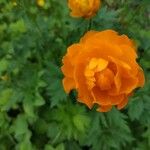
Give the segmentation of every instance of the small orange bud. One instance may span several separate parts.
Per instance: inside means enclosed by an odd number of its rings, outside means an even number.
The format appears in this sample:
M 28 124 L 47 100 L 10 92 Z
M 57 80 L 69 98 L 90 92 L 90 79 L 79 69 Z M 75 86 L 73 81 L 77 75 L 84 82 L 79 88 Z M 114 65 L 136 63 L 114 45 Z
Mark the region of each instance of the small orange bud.
M 100 6 L 100 0 L 69 0 L 68 3 L 68 5 L 71 10 L 71 16 L 74 17 L 79 17 L 90 18 L 95 15 L 98 10 Z

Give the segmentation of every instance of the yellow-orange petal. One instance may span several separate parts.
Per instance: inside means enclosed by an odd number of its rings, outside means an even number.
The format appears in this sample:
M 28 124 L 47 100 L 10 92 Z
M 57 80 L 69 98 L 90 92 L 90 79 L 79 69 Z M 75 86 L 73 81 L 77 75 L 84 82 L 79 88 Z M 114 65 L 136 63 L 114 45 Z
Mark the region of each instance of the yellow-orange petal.
M 101 89 L 97 87 L 94 87 L 91 92 L 92 96 L 94 100 L 93 103 L 95 103 L 101 105 L 111 105 L 111 101 L 107 93 L 107 92 L 99 90 Z
M 85 66 L 85 62 L 80 62 L 77 66 L 76 64 L 74 78 L 75 80 L 76 88 L 78 92 L 78 101 L 79 101 L 86 104 L 89 108 L 93 105 L 93 99 L 90 92 L 89 91 L 86 83 L 86 79 L 84 75 Z
M 123 78 L 121 82 L 122 82 L 122 87 L 121 85 L 120 93 L 123 93 L 128 94 L 132 92 L 137 86 L 138 82 L 138 78 L 136 77 L 134 78 Z
M 65 77 L 63 80 L 63 86 L 66 93 L 69 93 L 71 90 L 76 88 L 74 80 L 71 78 Z
M 86 104 L 88 107 L 89 108 L 91 109 L 93 106 L 94 105 L 92 101 L 93 101 L 92 97 L 88 94 L 84 95 L 86 94 L 83 95 L 79 94 L 77 100 L 82 103 Z
M 107 112 L 111 110 L 112 106 L 113 105 L 104 105 L 100 106 L 97 110 L 97 111 L 102 112 Z
M 127 105 L 128 101 L 128 97 L 126 96 L 117 106 L 118 109 L 122 109 L 123 108 Z
M 111 105 L 116 105 L 121 103 L 121 102 L 124 98 L 125 97 L 124 94 L 119 94 L 121 95 L 112 96 L 108 96 L 110 97 Z
M 78 56 L 83 48 L 84 47 L 80 44 L 74 44 L 70 46 L 69 46 L 67 50 L 67 55 L 70 60 L 70 62 L 73 66 L 76 62 L 76 60 Z
M 73 78 L 73 74 L 74 70 L 72 65 L 68 57 L 69 56 L 64 56 L 63 61 L 62 59 L 63 63 L 63 67 L 62 65 L 61 69 L 63 73 L 66 77 Z
M 90 31 L 89 31 L 80 39 L 80 43 L 85 43 L 88 39 L 92 39 L 90 38 L 92 37 L 97 33 L 99 32 L 92 30 Z

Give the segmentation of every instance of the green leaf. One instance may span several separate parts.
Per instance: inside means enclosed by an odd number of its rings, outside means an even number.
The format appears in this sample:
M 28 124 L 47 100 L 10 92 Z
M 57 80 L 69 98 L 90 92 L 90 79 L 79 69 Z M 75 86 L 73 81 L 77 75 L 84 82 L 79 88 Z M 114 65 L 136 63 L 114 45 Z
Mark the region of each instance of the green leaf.
M 79 115 L 75 115 L 73 118 L 73 121 L 75 126 L 79 131 L 84 132 L 86 127 L 88 126 L 90 122 L 89 117 L 86 117 L 88 116 L 77 114 Z
M 49 66 L 50 68 L 49 80 L 48 78 L 49 82 L 47 89 L 51 97 L 51 107 L 52 107 L 56 106 L 60 104 L 60 102 L 65 101 L 67 97 L 66 93 L 64 91 L 62 83 L 62 75 L 59 68 L 55 65 L 51 63 L 50 64 Z
M 64 144 L 59 144 L 56 148 L 55 150 L 65 150 Z
M 56 105 L 60 105 L 60 102 L 65 101 L 67 97 L 62 86 L 62 81 L 60 79 L 56 79 L 55 81 L 50 84 L 52 85 L 49 85 L 49 89 L 51 97 L 51 107 L 58 106 Z
M 150 127 L 149 125 L 147 129 L 145 133 L 144 131 L 143 137 L 147 139 L 149 147 L 150 147 Z
M 23 33 L 27 31 L 25 30 L 27 30 L 23 19 L 20 20 L 19 20 L 16 22 L 11 24 L 9 28 L 11 32 L 16 32 L 17 33 L 18 32 Z
M 29 139 L 25 139 L 19 146 L 19 150 L 33 150 L 32 145 Z
M 0 74 L 4 71 L 6 71 L 8 67 L 9 64 L 8 60 L 4 59 L 1 59 L 0 62 Z
M 144 109 L 143 100 L 139 98 L 137 98 L 132 100 L 131 101 L 131 102 L 128 107 L 129 107 L 128 112 L 129 116 L 131 120 L 136 120 L 134 119 L 138 120 L 140 117 Z
M 36 106 L 41 106 L 45 104 L 45 102 L 42 96 L 38 93 L 36 93 L 34 104 Z
M 44 150 L 56 150 L 50 145 L 49 144 L 45 145 L 45 146 Z
M 23 103 L 23 107 L 26 114 L 31 117 L 35 117 L 34 110 L 33 100 L 32 97 L 31 98 L 29 94 L 28 96 L 26 96 Z
M 42 134 L 46 133 L 48 129 L 48 125 L 46 121 L 45 120 L 41 118 L 42 119 L 38 118 L 40 119 L 36 120 L 34 130 L 35 128 L 35 130 L 38 134 Z
M 23 115 L 19 115 L 14 122 L 12 130 L 16 133 L 15 134 L 16 137 L 27 133 L 28 131 L 28 123 L 27 125 L 26 117 Z
M 13 93 L 13 90 L 9 88 L 7 88 L 3 90 L 0 92 L 0 105 L 3 105 L 3 107 L 6 103 L 7 105 L 7 103 L 10 99 Z

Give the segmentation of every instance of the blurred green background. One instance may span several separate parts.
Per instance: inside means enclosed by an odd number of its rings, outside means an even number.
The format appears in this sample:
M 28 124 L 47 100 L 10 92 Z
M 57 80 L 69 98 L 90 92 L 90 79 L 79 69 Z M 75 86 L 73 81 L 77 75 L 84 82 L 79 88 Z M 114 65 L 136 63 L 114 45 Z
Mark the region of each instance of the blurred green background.
M 62 80 L 63 76 L 60 69 L 62 56 L 66 53 L 67 46 L 73 43 L 79 41 L 80 37 L 89 29 L 89 21 L 82 19 L 75 19 L 70 17 L 66 0 L 43 0 L 43 4 L 39 5 L 36 0 L 0 0 L 0 150 L 150 150 L 150 0 L 103 0 L 101 8 L 96 16 L 92 20 L 91 29 L 96 30 L 113 29 L 117 31 L 121 34 L 127 34 L 130 38 L 134 39 L 138 47 L 138 60 L 145 72 L 146 83 L 143 89 L 137 89 L 127 106 L 123 110 L 119 111 L 114 108 L 111 112 L 105 113 L 98 113 L 95 109 L 91 110 L 76 101 L 76 96 L 75 91 L 66 96 L 62 86 Z

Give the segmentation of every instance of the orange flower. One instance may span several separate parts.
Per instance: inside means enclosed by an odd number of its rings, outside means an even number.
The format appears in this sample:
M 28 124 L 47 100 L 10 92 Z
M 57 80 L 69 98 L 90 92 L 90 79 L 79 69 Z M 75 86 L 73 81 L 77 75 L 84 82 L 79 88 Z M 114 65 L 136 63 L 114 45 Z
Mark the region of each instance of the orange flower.
M 78 92 L 78 101 L 84 103 L 91 109 L 94 103 L 99 105 L 98 111 L 105 112 L 109 111 L 112 107 L 116 105 L 118 109 L 122 108 L 126 105 L 128 101 L 128 97 L 132 94 L 134 89 L 138 87 L 143 87 L 145 82 L 144 75 L 142 70 L 136 61 L 137 56 L 135 47 L 132 41 L 125 35 L 118 35 L 116 31 L 110 30 L 104 30 L 106 31 L 98 32 L 94 31 L 90 31 L 85 34 L 83 38 L 81 38 L 80 42 L 72 45 L 68 48 L 67 53 L 64 57 L 63 60 L 62 72 L 64 73 L 63 85 L 66 92 L 69 93 L 71 89 L 76 89 Z
M 98 10 L 100 6 L 100 0 L 68 0 L 68 5 L 72 12 L 71 11 L 71 16 L 76 17 L 80 17 L 89 18 L 95 15 Z

